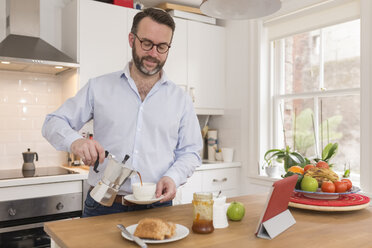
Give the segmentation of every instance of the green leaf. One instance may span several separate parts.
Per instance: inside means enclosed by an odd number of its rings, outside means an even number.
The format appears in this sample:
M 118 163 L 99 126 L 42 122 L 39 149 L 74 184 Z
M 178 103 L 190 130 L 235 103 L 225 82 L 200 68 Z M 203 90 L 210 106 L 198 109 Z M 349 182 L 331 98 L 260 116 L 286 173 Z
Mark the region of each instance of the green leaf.
M 279 149 L 272 149 L 270 150 L 269 150 L 265 153 L 264 158 L 266 161 L 269 160 L 274 156 L 279 153 L 284 153 L 284 151 Z M 269 154 L 270 156 L 268 159 Z M 275 154 L 270 154 L 273 153 Z
M 324 161 L 328 161 L 327 162 L 337 154 L 338 148 L 338 143 L 334 143 L 329 150 L 327 155 L 324 159 Z
M 268 157 L 263 158 L 268 162 L 274 158 L 274 157 L 278 157 L 277 158 L 281 156 L 282 156 L 283 152 L 279 151 L 276 152 L 272 154 Z
M 322 159 L 324 162 L 325 158 L 328 156 L 330 149 L 334 146 L 332 145 L 334 144 L 331 143 L 327 144 L 324 148 L 322 152 Z

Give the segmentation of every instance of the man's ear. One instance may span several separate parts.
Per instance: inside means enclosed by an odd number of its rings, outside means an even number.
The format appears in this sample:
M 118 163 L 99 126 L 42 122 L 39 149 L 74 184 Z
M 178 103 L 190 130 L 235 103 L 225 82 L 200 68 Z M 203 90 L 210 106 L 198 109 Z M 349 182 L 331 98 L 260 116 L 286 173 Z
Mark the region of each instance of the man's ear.
M 131 48 L 133 48 L 135 37 L 133 33 L 129 33 L 128 38 L 129 44 Z

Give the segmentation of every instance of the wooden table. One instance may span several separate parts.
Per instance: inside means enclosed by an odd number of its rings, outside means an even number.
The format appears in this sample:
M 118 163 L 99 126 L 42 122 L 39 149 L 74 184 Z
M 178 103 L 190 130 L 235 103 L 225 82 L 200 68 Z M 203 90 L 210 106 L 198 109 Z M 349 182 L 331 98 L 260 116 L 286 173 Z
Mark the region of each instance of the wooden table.
M 116 224 L 121 223 L 127 226 L 137 223 L 142 218 L 156 216 L 185 226 L 190 229 L 190 233 L 186 238 L 172 243 L 149 245 L 149 247 L 191 247 L 195 248 L 204 247 L 263 247 L 267 248 L 294 247 L 298 248 L 313 247 L 349 247 L 372 247 L 372 207 L 356 211 L 344 212 L 321 212 L 292 208 L 290 210 L 297 223 L 272 240 L 259 239 L 255 235 L 255 230 L 267 197 L 266 195 L 249 195 L 229 199 L 228 203 L 234 200 L 242 202 L 245 206 L 246 212 L 244 219 L 238 222 L 229 221 L 229 227 L 224 229 L 217 229 L 211 234 L 198 235 L 191 231 L 192 221 L 192 205 L 190 204 L 148 210 L 71 220 L 46 223 L 44 229 L 51 237 L 56 246 L 72 248 L 95 247 L 138 247 L 135 243 L 128 241 L 121 236 L 120 231 L 116 228 Z

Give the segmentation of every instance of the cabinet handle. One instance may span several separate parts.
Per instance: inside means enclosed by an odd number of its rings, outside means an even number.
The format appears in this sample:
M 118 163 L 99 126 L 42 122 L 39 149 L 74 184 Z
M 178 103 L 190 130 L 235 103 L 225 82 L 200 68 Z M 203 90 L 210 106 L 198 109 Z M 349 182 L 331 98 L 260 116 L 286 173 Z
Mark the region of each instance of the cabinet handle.
M 225 178 L 218 180 L 220 179 L 213 179 L 213 182 L 226 182 L 227 180 L 226 176 Z
M 190 95 L 192 99 L 192 102 L 195 103 L 195 88 L 194 87 L 190 87 L 189 92 Z

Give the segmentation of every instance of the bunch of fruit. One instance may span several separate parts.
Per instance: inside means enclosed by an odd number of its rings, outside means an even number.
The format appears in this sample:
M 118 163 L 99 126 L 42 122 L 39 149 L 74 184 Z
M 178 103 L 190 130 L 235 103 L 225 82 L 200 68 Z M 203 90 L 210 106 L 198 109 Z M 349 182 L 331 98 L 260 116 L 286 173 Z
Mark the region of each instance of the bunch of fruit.
M 303 168 L 299 166 L 294 166 L 290 167 L 284 177 L 287 177 L 297 173 L 298 179 L 296 186 L 296 188 L 306 191 L 314 192 L 318 191 L 318 187 L 322 192 L 333 193 L 342 193 L 350 190 L 352 186 L 352 182 L 348 179 L 344 179 L 340 180 L 338 176 L 329 166 L 326 161 L 319 161 L 316 165 L 310 164 L 307 165 Z

